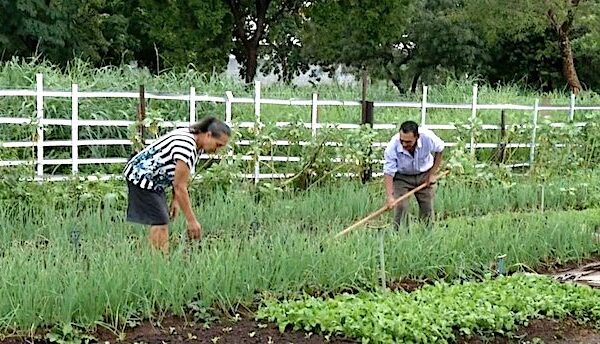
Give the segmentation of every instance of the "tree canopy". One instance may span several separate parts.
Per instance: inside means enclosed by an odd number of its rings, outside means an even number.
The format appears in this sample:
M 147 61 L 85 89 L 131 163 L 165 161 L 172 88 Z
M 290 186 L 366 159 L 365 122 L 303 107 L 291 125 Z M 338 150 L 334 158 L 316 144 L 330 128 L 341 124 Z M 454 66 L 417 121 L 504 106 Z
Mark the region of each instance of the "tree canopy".
M 221 72 L 226 68 L 229 55 L 233 54 L 242 66 L 239 76 L 251 83 L 259 72 L 274 72 L 282 81 L 290 82 L 294 76 L 307 71 L 312 64 L 331 71 L 341 66 L 357 73 L 366 69 L 372 78 L 391 81 L 400 92 L 414 91 L 419 83 L 435 83 L 446 79 L 473 76 L 493 84 L 519 82 L 543 90 L 570 90 L 576 93 L 583 89 L 598 89 L 600 83 L 600 0 L 313 0 L 168 0 L 0 0 L 0 59 L 8 60 L 16 56 L 27 57 L 38 56 L 65 67 L 74 58 L 85 59 L 95 66 L 117 65 L 134 61 L 156 73 L 169 69 L 194 68 L 203 72 Z

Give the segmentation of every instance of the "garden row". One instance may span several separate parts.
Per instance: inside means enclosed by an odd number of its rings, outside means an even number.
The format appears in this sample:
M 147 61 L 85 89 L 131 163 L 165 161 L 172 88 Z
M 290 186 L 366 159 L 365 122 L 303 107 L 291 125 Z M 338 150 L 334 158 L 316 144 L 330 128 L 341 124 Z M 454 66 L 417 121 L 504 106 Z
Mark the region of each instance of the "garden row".
M 122 214 L 110 208 L 82 211 L 77 217 L 50 209 L 16 217 L 15 210 L 2 207 L 0 212 L 0 329 L 24 331 L 64 323 L 74 323 L 89 329 L 104 321 L 116 329 L 132 321 L 168 314 L 182 315 L 193 309 L 218 309 L 231 313 L 241 305 L 251 307 L 260 295 L 292 297 L 298 293 L 320 294 L 359 289 L 374 290 L 379 286 L 379 249 L 374 231 L 365 228 L 335 241 L 334 234 L 351 220 L 342 214 L 312 214 L 305 219 L 265 216 L 255 226 L 243 203 L 217 208 L 205 208 L 200 217 L 205 225 L 205 236 L 199 246 L 186 243 L 183 222 L 179 218 L 173 226 L 171 252 L 168 257 L 153 253 L 146 248 L 146 230 L 123 223 Z M 455 218 L 437 222 L 431 232 L 415 224 L 409 233 L 387 231 L 384 249 L 388 281 L 397 281 L 404 278 L 437 280 L 480 279 L 494 271 L 497 257 L 505 254 L 507 272 L 542 268 L 557 262 L 576 261 L 593 256 L 597 251 L 595 235 L 600 217 L 598 210 L 579 211 L 549 211 L 545 213 L 501 214 L 470 218 Z M 216 226 L 226 217 L 246 226 L 225 225 Z M 329 225 L 315 220 L 319 218 L 330 220 Z M 282 208 L 293 207 L 293 203 L 281 203 Z M 20 215 L 27 214 L 27 209 L 22 209 Z
M 284 301 L 269 299 L 258 313 L 258 319 L 277 323 L 281 331 L 285 329 L 299 330 L 333 336 L 342 336 L 359 340 L 363 343 L 453 343 L 460 338 L 465 339 L 476 335 L 486 337 L 497 335 L 511 336 L 516 334 L 518 329 L 536 319 L 558 319 L 573 318 L 583 323 L 600 324 L 600 292 L 591 288 L 554 282 L 550 278 L 531 275 L 516 274 L 512 276 L 487 279 L 483 282 L 469 282 L 458 284 L 439 283 L 434 286 L 427 286 L 411 293 L 399 292 L 343 294 L 327 299 L 306 296 Z

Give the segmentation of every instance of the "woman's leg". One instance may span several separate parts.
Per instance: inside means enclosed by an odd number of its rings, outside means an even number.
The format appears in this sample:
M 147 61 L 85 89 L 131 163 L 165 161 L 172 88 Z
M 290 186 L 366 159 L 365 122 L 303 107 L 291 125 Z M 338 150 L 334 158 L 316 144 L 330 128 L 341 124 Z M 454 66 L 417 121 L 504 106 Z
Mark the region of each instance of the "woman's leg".
M 153 248 L 161 250 L 163 253 L 168 254 L 169 248 L 169 236 L 168 225 L 156 225 L 150 227 L 149 232 L 149 242 Z

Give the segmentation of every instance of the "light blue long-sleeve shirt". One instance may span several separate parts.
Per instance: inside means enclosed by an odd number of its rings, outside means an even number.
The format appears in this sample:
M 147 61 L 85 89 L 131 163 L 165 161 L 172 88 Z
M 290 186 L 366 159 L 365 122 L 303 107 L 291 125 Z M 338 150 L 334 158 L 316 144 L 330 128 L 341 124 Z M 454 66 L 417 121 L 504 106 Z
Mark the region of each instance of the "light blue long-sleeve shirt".
M 430 130 L 419 127 L 419 136 L 413 157 L 410 153 L 403 148 L 399 138 L 399 133 L 393 136 L 387 146 L 384 153 L 384 166 L 383 171 L 385 175 L 393 176 L 397 173 L 408 175 L 415 175 L 427 171 L 433 166 L 434 160 L 433 153 L 444 151 L 444 142 L 434 133 Z

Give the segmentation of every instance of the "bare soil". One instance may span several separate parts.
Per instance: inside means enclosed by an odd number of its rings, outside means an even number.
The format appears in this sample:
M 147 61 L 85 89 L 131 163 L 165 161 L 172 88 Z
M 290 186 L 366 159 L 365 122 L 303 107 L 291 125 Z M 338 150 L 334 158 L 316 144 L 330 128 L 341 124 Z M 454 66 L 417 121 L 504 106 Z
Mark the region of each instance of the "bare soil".
M 208 344 L 231 343 L 240 343 L 244 344 L 257 343 L 311 344 L 322 343 L 357 343 L 361 341 L 340 337 L 327 337 L 314 333 L 287 329 L 282 333 L 275 325 L 255 321 L 250 317 L 245 317 L 237 321 L 223 320 L 213 323 L 209 326 L 188 323 L 182 318 L 170 317 L 165 319 L 159 325 L 147 322 L 126 331 L 124 336 L 118 338 L 116 334 L 105 329 L 100 329 L 93 335 L 99 343 L 145 343 L 149 344 L 176 343 L 204 343 Z M 466 344 L 550 343 L 557 344 L 600 343 L 600 331 L 596 330 L 589 326 L 578 324 L 574 319 L 567 319 L 559 321 L 545 319 L 532 321 L 528 326 L 520 328 L 516 333 L 510 336 L 474 336 L 470 338 L 458 337 L 455 343 Z M 0 342 L 4 344 L 29 343 L 48 343 L 44 341 L 33 341 L 23 337 L 8 339 Z
M 282 333 L 275 325 L 255 321 L 248 316 L 237 321 L 224 320 L 211 324 L 207 327 L 201 324 L 195 325 L 186 324 L 182 318 L 171 318 L 164 320 L 161 327 L 146 323 L 127 332 L 125 340 L 121 343 L 212 343 L 240 343 L 244 344 L 257 343 L 325 343 L 328 338 L 330 343 L 357 343 L 353 340 L 337 337 L 325 338 L 324 336 L 306 332 L 294 332 L 288 329 Z M 103 341 L 115 342 L 114 334 L 105 331 L 98 333 L 96 338 Z
M 458 340 L 458 343 L 471 344 L 498 344 L 521 343 L 548 343 L 559 344 L 600 343 L 600 331 L 596 330 L 589 326 L 578 324 L 574 319 L 567 319 L 559 321 L 546 319 L 542 320 L 536 320 L 532 322 L 526 327 L 521 328 L 510 338 L 500 336 L 488 337 L 478 336 L 467 339 L 463 337 Z
M 201 325 L 187 326 L 182 319 L 171 318 L 164 321 L 160 329 L 147 323 L 134 329 L 126 334 L 125 343 L 246 343 L 293 343 L 297 344 L 320 343 L 356 343 L 360 341 L 339 337 L 326 338 L 321 335 L 299 331 L 295 332 L 288 330 L 281 333 L 275 325 L 256 322 L 249 317 L 236 322 L 227 321 L 213 324 L 207 329 Z M 574 319 L 567 319 L 562 321 L 546 320 L 537 320 L 522 328 L 509 338 L 500 336 L 487 337 L 458 338 L 457 343 L 472 344 L 481 344 L 485 343 L 496 344 L 521 343 L 554 343 L 558 344 L 577 343 L 600 343 L 600 331 L 595 330 L 588 326 L 578 324 Z M 113 334 L 106 332 L 98 334 L 97 338 L 102 341 L 116 342 Z

